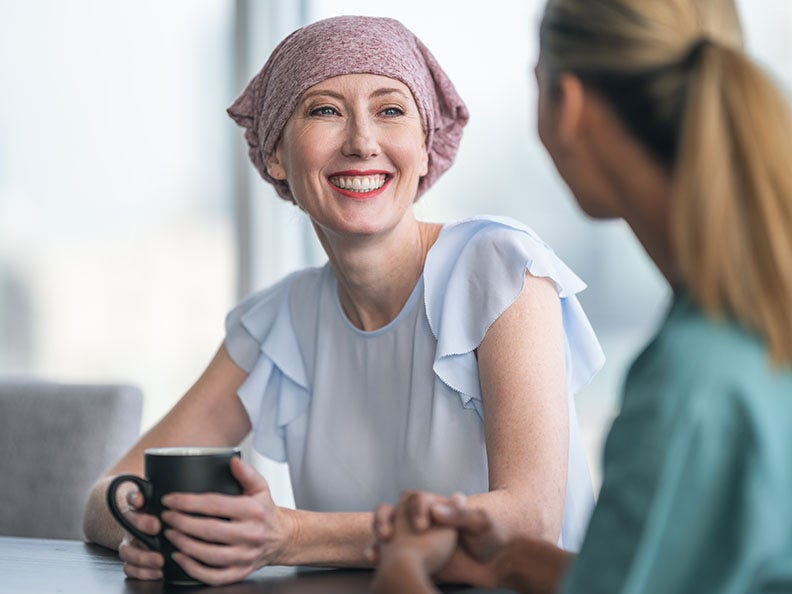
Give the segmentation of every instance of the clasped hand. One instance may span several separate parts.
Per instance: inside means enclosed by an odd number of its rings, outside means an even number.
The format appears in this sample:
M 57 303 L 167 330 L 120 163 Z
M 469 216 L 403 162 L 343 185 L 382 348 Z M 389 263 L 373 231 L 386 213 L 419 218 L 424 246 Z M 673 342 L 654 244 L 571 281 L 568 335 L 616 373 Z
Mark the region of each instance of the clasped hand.
M 506 544 L 507 537 L 504 528 L 492 519 L 486 511 L 468 506 L 466 498 L 461 494 L 449 498 L 424 492 L 405 492 L 396 507 L 382 504 L 375 510 L 373 524 L 375 542 L 366 552 L 372 562 L 377 564 L 377 574 L 375 578 L 375 592 L 389 590 L 385 585 L 390 579 L 398 579 L 399 571 L 390 569 L 404 562 L 418 563 L 424 572 L 440 581 L 469 583 L 485 587 L 496 587 L 493 563 Z
M 292 524 L 289 510 L 275 506 L 267 482 L 254 468 L 238 459 L 232 459 L 231 471 L 244 490 L 242 495 L 172 493 L 163 497 L 163 504 L 169 509 L 160 516 L 166 527 L 164 535 L 180 552 L 174 553 L 173 558 L 189 575 L 209 585 L 227 584 L 242 580 L 254 570 L 277 561 L 287 546 L 292 532 Z M 119 548 L 119 556 L 124 562 L 124 572 L 131 578 L 147 580 L 162 579 L 163 554 L 150 550 L 130 535 L 126 533 Z M 126 495 L 130 508 L 126 513 L 127 518 L 143 532 L 154 535 L 159 534 L 161 523 L 157 517 L 139 512 L 144 502 L 140 492 L 135 490 Z

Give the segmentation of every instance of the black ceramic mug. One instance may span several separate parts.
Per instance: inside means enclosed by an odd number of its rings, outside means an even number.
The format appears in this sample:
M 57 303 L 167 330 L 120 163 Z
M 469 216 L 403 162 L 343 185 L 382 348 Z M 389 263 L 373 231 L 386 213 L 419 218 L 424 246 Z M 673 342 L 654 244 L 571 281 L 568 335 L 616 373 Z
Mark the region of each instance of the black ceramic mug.
M 164 557 L 163 575 L 165 582 L 176 585 L 199 585 L 199 581 L 188 575 L 172 558 L 172 553 L 177 550 L 162 534 L 167 527 L 162 521 L 162 530 L 155 536 L 141 532 L 126 519 L 117 504 L 116 491 L 123 482 L 134 482 L 144 496 L 143 512 L 159 517 L 166 510 L 161 501 L 163 496 L 171 492 L 214 493 L 237 495 L 242 493 L 242 488 L 230 472 L 230 458 L 241 457 L 239 448 L 215 447 L 165 447 L 145 450 L 145 479 L 134 475 L 119 475 L 110 484 L 107 491 L 107 503 L 112 514 L 123 527 L 148 548 L 162 553 Z

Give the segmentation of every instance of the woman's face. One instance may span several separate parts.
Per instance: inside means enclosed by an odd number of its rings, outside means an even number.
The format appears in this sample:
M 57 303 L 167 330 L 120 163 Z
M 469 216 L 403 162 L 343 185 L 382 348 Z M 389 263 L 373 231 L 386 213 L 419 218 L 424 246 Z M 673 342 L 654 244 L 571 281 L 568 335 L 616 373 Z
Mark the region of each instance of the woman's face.
M 553 161 L 557 170 L 574 196 L 578 204 L 585 213 L 594 218 L 612 218 L 622 216 L 608 181 L 600 154 L 600 142 L 592 136 L 592 127 L 589 121 L 583 122 L 584 91 L 579 80 L 575 78 L 560 82 L 554 80 L 542 65 L 541 58 L 535 69 L 538 90 L 537 121 L 538 135 Z
M 387 77 L 369 74 L 351 74 L 330 78 L 311 87 L 305 92 L 287 123 L 275 152 L 268 161 L 269 173 L 277 179 L 286 179 L 299 206 L 307 212 L 314 223 L 326 232 L 348 235 L 369 235 L 379 233 L 395 227 L 411 209 L 420 177 L 427 173 L 428 158 L 420 114 L 409 88 L 401 82 Z

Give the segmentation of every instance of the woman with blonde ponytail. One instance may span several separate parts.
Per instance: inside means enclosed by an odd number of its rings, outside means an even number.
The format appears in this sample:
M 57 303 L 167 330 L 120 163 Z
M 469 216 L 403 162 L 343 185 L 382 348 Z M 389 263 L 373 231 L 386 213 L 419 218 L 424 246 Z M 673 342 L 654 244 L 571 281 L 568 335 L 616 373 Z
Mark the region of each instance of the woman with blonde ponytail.
M 582 209 L 594 218 L 624 218 L 674 290 L 674 300 L 663 326 L 632 366 L 625 383 L 621 412 L 611 428 L 604 451 L 603 487 L 578 556 L 497 523 L 460 496 L 449 498 L 423 493 L 406 493 L 395 509 L 383 505 L 375 515 L 376 593 L 434 591 L 428 576 L 441 572 L 456 549 L 467 553 L 469 582 L 527 592 L 604 593 L 705 593 L 792 592 L 792 119 L 783 95 L 745 52 L 734 0 L 548 0 L 540 31 L 538 132 L 544 144 Z

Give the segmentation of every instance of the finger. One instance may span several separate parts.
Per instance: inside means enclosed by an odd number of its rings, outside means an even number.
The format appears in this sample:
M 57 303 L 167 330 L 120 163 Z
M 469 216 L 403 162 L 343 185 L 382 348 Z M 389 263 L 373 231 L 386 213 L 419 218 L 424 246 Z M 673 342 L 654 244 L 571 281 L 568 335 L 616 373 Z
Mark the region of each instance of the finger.
M 372 566 L 376 566 L 378 564 L 380 556 L 379 544 L 377 542 L 373 542 L 366 547 L 363 552 L 364 557 Z
M 141 513 L 131 509 L 123 512 L 124 517 L 135 527 L 146 534 L 155 535 L 159 533 L 161 529 L 161 525 L 160 521 L 156 516 L 149 514 Z
M 214 568 L 204 565 L 182 553 L 176 552 L 172 556 L 175 562 L 183 568 L 188 575 L 206 584 L 214 586 L 228 584 L 240 581 L 252 572 L 254 568 L 252 567 L 235 566 L 223 568 Z
M 176 530 L 170 529 L 165 532 L 166 538 L 182 553 L 206 565 L 216 568 L 223 568 L 233 566 L 252 566 L 258 557 L 255 549 L 246 547 L 223 545 L 196 539 Z
M 449 502 L 452 506 L 460 509 L 465 507 L 467 503 L 467 496 L 463 493 L 459 492 L 455 492 L 452 496 Z
M 134 579 L 151 581 L 163 579 L 163 574 L 161 570 L 157 569 L 143 568 L 128 564 L 125 564 L 123 568 L 125 574 L 130 578 Z
M 438 498 L 435 495 L 417 492 L 408 497 L 404 506 L 410 524 L 414 530 L 421 532 L 427 530 L 430 526 L 431 522 L 430 511 L 431 504 Z
M 440 525 L 456 526 L 457 519 L 460 515 L 462 511 L 466 509 L 467 499 L 463 493 L 455 492 L 450 499 L 442 500 L 438 500 L 431 505 L 430 514 L 433 521 Z
M 121 560 L 128 564 L 144 569 L 149 569 L 160 570 L 164 563 L 164 558 L 159 552 L 153 551 L 146 548 L 135 539 L 129 538 L 124 538 L 119 546 L 118 553 Z
M 488 513 L 479 508 L 460 508 L 452 502 L 441 502 L 433 504 L 431 508 L 431 517 L 435 524 L 442 526 L 451 527 L 455 528 L 469 535 L 478 535 L 492 529 L 492 520 Z
M 127 492 L 126 497 L 126 501 L 129 506 L 134 509 L 138 509 L 142 508 L 145 501 L 142 494 L 138 488 L 132 488 Z
M 261 539 L 261 524 L 257 522 L 230 522 L 226 520 L 209 517 L 198 517 L 173 511 L 167 511 L 162 513 L 162 518 L 166 525 L 190 536 L 211 542 L 222 544 L 231 544 L 240 542 L 250 544 L 257 544 Z
M 242 487 L 244 494 L 249 495 L 257 494 L 263 492 L 269 493 L 269 488 L 267 480 L 255 470 L 253 466 L 244 462 L 239 458 L 232 458 L 230 465 L 232 474 L 237 480 Z
M 461 511 L 466 508 L 467 500 L 466 495 L 460 492 L 455 492 L 450 499 L 437 501 L 431 505 L 430 512 L 431 519 L 436 523 L 443 526 L 455 526 L 455 519 Z
M 394 507 L 388 504 L 382 504 L 374 510 L 373 525 L 373 531 L 376 539 L 384 541 L 389 541 L 393 534 L 393 524 L 395 512 Z
M 430 509 L 431 518 L 434 523 L 440 526 L 455 527 L 457 526 L 459 516 L 461 512 L 459 509 L 445 502 L 440 502 L 432 505 Z
M 262 506 L 249 497 L 243 497 L 213 493 L 172 493 L 163 497 L 162 502 L 167 508 L 181 512 L 233 519 L 240 519 L 252 516 L 257 516 Z
M 488 513 L 482 509 L 478 508 L 457 510 L 459 521 L 457 526 L 460 531 L 472 535 L 482 534 L 492 529 L 493 525 L 492 519 Z

